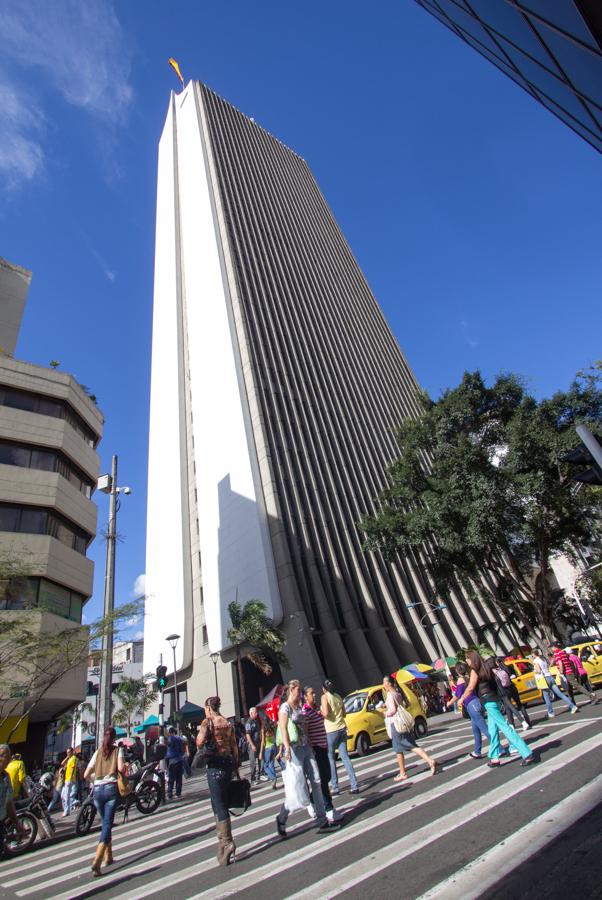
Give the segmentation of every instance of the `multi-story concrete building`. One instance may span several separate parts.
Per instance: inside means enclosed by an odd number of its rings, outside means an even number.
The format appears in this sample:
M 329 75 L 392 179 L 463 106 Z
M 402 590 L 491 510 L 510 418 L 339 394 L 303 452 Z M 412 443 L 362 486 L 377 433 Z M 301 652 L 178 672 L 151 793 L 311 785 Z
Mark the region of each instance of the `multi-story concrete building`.
M 418 4 L 488 60 L 599 151 L 602 151 L 602 5 L 599 0 L 415 0 Z
M 178 681 L 197 704 L 215 689 L 209 651 L 221 654 L 217 683 L 231 715 L 235 680 L 228 661 L 229 602 L 259 598 L 286 634 L 290 673 L 316 684 L 326 671 L 344 690 L 376 682 L 386 673 L 411 660 L 431 660 L 469 642 L 480 628 L 497 618 L 494 610 L 461 596 L 450 597 L 436 633 L 427 602 L 435 600 L 420 558 L 407 556 L 393 564 L 362 550 L 359 516 L 375 511 L 375 499 L 386 484 L 386 467 L 399 454 L 393 430 L 405 417 L 417 414 L 416 381 L 304 159 L 197 81 L 172 98 L 159 149 L 158 193 L 152 362 L 146 581 L 145 670 L 153 671 L 162 652 L 167 666 L 172 660 L 164 636 L 178 632 Z M 255 700 L 262 686 L 249 666 L 249 701 Z M 274 667 L 273 682 L 285 675 Z
M 0 559 L 21 567 L 26 576 L 1 583 L 0 616 L 16 615 L 26 608 L 34 626 L 42 631 L 58 631 L 70 623 L 77 628 L 82 620 L 82 608 L 92 593 L 93 564 L 85 554 L 96 533 L 97 509 L 92 497 L 98 475 L 98 457 L 95 450 L 102 433 L 103 417 L 96 405 L 71 375 L 16 360 L 6 355 L 0 355 Z M 82 698 L 85 691 L 86 663 L 84 659 L 82 664 L 59 680 L 34 708 L 28 720 L 27 748 L 38 745 L 43 749 L 43 736 L 47 723 Z M 17 272 L 21 283 L 28 283 L 31 273 L 3 264 L 0 274 L 0 297 L 8 293 L 5 271 L 12 280 Z M 0 320 L 0 344 L 7 345 Z M 16 317 L 11 314 L 10 334 Z M 23 710 L 28 701 L 23 697 Z

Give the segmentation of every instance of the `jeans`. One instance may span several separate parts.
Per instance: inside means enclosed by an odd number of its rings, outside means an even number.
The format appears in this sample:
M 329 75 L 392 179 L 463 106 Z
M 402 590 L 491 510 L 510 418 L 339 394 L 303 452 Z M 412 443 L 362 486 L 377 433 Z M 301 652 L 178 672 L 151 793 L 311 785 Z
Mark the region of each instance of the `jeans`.
M 514 716 L 515 714 L 528 725 L 532 725 L 519 697 L 517 701 L 518 693 L 515 687 L 513 692 L 506 692 L 505 688 L 500 690 L 500 696 L 504 707 L 505 713 L 512 727 L 514 727 Z M 513 698 L 516 703 L 516 708 L 512 702 Z
M 251 781 L 258 781 L 260 776 L 261 762 L 259 755 L 249 744 L 248 749 L 250 768 L 250 775 L 249 777 Z
M 325 810 L 328 812 L 333 810 L 333 806 L 332 799 L 329 787 L 330 773 L 330 761 L 328 751 L 325 747 L 314 746 L 313 751 L 318 768 L 320 777 L 322 794 L 324 802 Z
M 350 786 L 353 791 L 357 790 L 358 784 L 352 764 L 348 754 L 347 745 L 347 731 L 345 727 L 335 732 L 327 732 L 328 751 L 330 762 L 332 791 L 338 791 L 338 780 L 337 776 L 335 752 L 338 750 L 341 761 L 342 761 L 350 781 Z
M 61 792 L 61 798 L 63 809 L 63 814 L 66 815 L 70 814 L 75 796 L 76 782 L 65 782 L 65 783 Z
M 542 693 L 547 709 L 548 715 L 553 715 L 552 694 L 556 695 L 560 699 L 572 709 L 575 705 L 568 696 L 564 694 L 556 684 L 555 679 L 551 676 L 544 676 L 549 690 L 543 690 Z
M 207 780 L 213 812 L 219 822 L 225 821 L 229 821 L 230 817 L 228 806 L 228 788 L 232 778 L 234 767 L 233 759 L 225 758 L 217 764 L 212 764 L 207 766 Z
M 48 812 L 51 813 L 59 804 L 61 797 L 60 792 L 53 787 L 53 792 L 51 801 L 48 805 Z
M 291 748 L 291 764 L 301 767 L 311 787 L 311 799 L 318 822 L 321 826 L 327 823 L 319 769 L 311 747 L 307 745 L 293 744 Z M 285 799 L 277 818 L 284 827 L 289 815 L 285 795 Z
M 488 719 L 488 729 L 490 742 L 490 746 L 488 756 L 490 760 L 494 760 L 499 759 L 501 748 L 499 737 L 499 731 L 501 730 L 508 740 L 509 744 L 517 750 L 523 759 L 532 755 L 532 752 L 526 743 L 506 720 L 495 702 L 485 702 L 485 707 Z
M 171 798 L 173 794 L 175 785 L 175 792 L 177 797 L 181 797 L 182 788 L 183 764 L 183 760 L 169 760 L 168 763 L 168 790 L 167 788 L 168 797 Z
M 477 699 L 469 702 L 466 707 L 471 723 L 474 741 L 474 753 L 480 756 L 482 749 L 482 735 L 488 737 L 489 735 L 487 723 L 483 715 L 483 710 L 480 701 Z
M 118 791 L 116 783 L 107 783 L 94 788 L 93 800 L 102 822 L 99 842 L 104 843 L 110 843 L 112 838 L 112 830 L 115 813 L 118 800 Z
M 274 744 L 264 750 L 263 765 L 264 772 L 271 782 L 275 782 L 277 777 L 276 775 L 275 760 L 278 750 L 277 744 Z

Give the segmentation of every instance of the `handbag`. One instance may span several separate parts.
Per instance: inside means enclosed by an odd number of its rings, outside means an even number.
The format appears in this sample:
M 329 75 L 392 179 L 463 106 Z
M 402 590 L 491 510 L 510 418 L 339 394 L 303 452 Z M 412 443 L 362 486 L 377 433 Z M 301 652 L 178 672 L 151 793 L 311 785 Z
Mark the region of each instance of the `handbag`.
M 118 771 L 117 774 L 117 783 L 118 791 L 121 797 L 127 797 L 133 790 L 133 785 L 122 772 Z
M 216 755 L 217 753 L 212 725 L 209 719 L 207 726 L 207 734 L 205 742 L 202 747 L 197 750 L 190 765 L 191 770 L 199 770 L 205 768 L 210 758 Z
M 392 721 L 392 723 L 396 730 L 400 734 L 405 734 L 411 731 L 414 726 L 414 718 L 408 710 L 400 703 L 398 703 L 396 711 Z
M 299 738 L 298 733 L 298 729 L 296 725 L 292 720 L 290 714 L 287 719 L 287 732 L 289 743 L 297 743 Z M 276 742 L 279 746 L 283 744 L 282 733 L 280 725 L 279 723 L 276 730 Z
M 238 777 L 231 780 L 228 786 L 227 805 L 231 815 L 240 816 L 251 806 L 251 796 L 250 783 L 248 779 Z M 240 810 L 240 812 L 234 812 L 234 808 Z

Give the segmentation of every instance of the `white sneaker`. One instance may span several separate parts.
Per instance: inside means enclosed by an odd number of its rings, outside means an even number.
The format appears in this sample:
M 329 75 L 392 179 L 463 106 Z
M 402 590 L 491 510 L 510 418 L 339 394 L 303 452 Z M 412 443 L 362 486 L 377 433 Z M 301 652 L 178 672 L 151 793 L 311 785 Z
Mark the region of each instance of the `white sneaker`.
M 333 810 L 326 811 L 326 815 L 328 822 L 332 823 L 333 822 L 338 822 L 343 819 L 343 815 L 335 809 L 331 809 Z
M 509 752 L 510 755 L 517 755 L 519 751 L 513 747 L 510 747 Z
M 529 730 L 529 726 L 527 722 L 525 721 L 523 721 L 522 726 L 522 730 L 525 731 Z
M 553 713 L 548 713 L 547 718 L 550 719 L 551 719 L 555 717 L 555 714 Z
M 579 710 L 578 706 L 575 706 L 570 710 L 571 714 L 576 714 Z
M 312 804 L 309 804 L 306 808 L 310 819 L 316 819 L 316 816 L 314 808 Z

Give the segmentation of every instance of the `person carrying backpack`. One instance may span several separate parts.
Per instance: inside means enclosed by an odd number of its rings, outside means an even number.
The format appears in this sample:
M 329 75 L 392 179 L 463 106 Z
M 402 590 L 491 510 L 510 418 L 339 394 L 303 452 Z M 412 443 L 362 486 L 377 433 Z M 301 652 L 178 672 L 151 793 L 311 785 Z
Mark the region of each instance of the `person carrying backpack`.
M 533 727 L 525 707 L 523 705 L 518 691 L 512 681 L 509 670 L 504 663 L 503 658 L 499 657 L 495 661 L 495 666 L 493 672 L 497 682 L 499 695 L 502 702 L 505 714 L 511 726 L 514 727 L 514 715 L 516 714 L 522 722 L 522 729 L 525 731 Z

